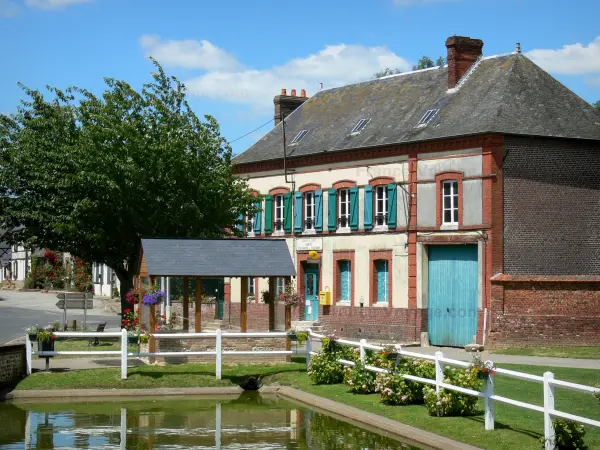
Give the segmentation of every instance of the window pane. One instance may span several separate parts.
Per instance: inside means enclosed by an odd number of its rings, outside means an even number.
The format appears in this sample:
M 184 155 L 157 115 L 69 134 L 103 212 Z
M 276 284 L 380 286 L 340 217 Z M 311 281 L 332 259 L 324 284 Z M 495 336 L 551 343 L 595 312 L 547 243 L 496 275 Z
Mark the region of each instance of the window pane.
M 314 296 L 315 294 L 314 284 L 314 279 L 315 275 L 311 273 L 310 273 L 306 275 L 306 295 L 309 296 Z
M 382 260 L 380 261 L 376 261 L 377 283 L 377 302 L 388 302 L 388 272 L 387 261 Z
M 447 209 L 451 208 L 451 198 L 452 197 L 446 196 L 444 198 L 444 208 Z
M 451 223 L 452 221 L 452 211 L 450 210 L 445 210 L 444 213 L 444 222 L 447 223 Z
M 340 282 L 341 286 L 340 299 L 342 301 L 350 301 L 350 291 L 351 287 L 350 284 L 351 280 L 350 263 L 349 261 L 342 261 L 339 263 L 340 271 Z
M 449 182 L 445 182 L 444 181 L 443 186 L 444 195 L 448 195 L 450 194 L 450 190 L 451 184 Z
M 454 209 L 454 222 L 457 223 L 458 223 L 458 209 Z
M 458 183 L 457 181 L 453 181 L 452 183 L 453 193 L 456 194 L 457 194 L 458 190 Z

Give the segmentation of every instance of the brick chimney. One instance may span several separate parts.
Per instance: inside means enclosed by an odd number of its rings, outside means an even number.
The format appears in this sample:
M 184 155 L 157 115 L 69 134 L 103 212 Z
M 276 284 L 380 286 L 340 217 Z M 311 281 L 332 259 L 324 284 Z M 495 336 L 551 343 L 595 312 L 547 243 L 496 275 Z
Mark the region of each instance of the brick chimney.
M 472 39 L 469 37 L 457 36 L 453 36 L 448 38 L 446 42 L 447 52 L 448 74 L 448 89 L 455 88 L 457 84 L 462 77 L 476 61 L 482 55 L 483 41 L 479 39 Z
M 281 120 L 281 113 L 285 117 L 289 116 L 292 112 L 305 102 L 308 98 L 304 89 L 301 90 L 301 96 L 296 96 L 296 89 L 291 89 L 291 95 L 287 95 L 286 89 L 281 89 L 281 94 L 274 97 L 274 121 L 275 125 L 279 124 Z

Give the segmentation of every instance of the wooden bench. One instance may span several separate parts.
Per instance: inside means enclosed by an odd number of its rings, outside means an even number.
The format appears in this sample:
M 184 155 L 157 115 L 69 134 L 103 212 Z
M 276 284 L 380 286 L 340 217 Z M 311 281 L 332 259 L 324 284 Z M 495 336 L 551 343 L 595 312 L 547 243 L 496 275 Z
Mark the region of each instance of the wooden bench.
M 99 344 L 99 338 L 97 337 L 89 340 L 88 346 L 98 346 Z M 105 328 L 107 323 L 105 322 L 106 323 L 99 324 L 96 330 L 96 332 L 104 332 Z

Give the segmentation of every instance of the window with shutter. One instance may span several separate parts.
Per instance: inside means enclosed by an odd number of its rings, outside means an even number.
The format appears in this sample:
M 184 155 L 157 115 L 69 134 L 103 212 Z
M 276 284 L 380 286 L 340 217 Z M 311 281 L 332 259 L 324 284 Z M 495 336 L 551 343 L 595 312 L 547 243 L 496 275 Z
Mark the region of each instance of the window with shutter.
M 284 208 L 283 195 L 273 195 L 274 205 L 274 231 L 283 231 L 284 212 Z

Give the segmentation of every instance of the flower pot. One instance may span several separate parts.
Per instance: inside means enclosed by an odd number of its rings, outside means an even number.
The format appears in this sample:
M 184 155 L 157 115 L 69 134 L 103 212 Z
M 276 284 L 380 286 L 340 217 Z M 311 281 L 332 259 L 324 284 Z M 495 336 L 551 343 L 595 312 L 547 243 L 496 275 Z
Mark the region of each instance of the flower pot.
M 297 335 L 294 333 L 289 333 L 288 332 L 287 337 L 290 341 L 297 341 L 298 339 L 297 340 Z
M 139 337 L 137 336 L 128 336 L 127 340 L 128 344 L 133 345 L 138 344 L 139 340 Z
M 37 339 L 37 334 L 29 334 L 28 336 L 30 341 L 33 342 L 35 342 Z
M 48 340 L 38 340 L 38 352 L 56 351 L 55 350 L 55 345 L 54 347 L 55 341 L 52 339 Z M 43 358 L 52 357 L 54 356 L 41 356 L 41 355 L 38 357 Z

